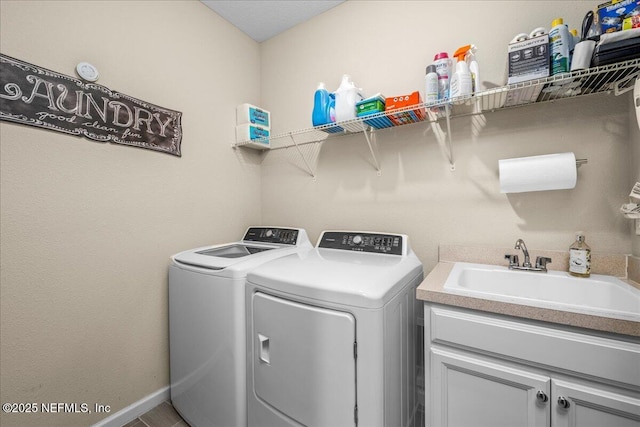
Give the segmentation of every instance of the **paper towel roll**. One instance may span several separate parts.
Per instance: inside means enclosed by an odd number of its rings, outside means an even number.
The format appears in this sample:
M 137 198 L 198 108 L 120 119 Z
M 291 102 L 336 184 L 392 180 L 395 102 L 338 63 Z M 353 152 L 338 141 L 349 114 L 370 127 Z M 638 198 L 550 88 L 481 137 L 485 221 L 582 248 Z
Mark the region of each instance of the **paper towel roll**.
M 577 172 L 576 159 L 573 152 L 563 153 L 499 160 L 500 193 L 513 193 L 550 190 L 571 189 L 576 186 Z
M 571 64 L 570 71 L 574 71 L 578 70 L 587 69 L 591 66 L 592 57 L 596 42 L 592 40 L 585 40 L 576 44 L 574 50 L 573 56 L 571 60 Z

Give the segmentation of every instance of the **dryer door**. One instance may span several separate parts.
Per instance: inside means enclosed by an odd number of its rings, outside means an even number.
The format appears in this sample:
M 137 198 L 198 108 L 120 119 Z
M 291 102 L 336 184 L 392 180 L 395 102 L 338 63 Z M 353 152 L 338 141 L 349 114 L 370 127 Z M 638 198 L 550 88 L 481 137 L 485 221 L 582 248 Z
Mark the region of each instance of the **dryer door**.
M 355 426 L 356 386 L 356 361 L 354 353 L 355 333 L 355 319 L 351 314 L 317 307 L 299 303 L 258 292 L 252 296 L 253 326 L 253 384 L 255 395 L 265 404 L 301 424 L 308 426 Z

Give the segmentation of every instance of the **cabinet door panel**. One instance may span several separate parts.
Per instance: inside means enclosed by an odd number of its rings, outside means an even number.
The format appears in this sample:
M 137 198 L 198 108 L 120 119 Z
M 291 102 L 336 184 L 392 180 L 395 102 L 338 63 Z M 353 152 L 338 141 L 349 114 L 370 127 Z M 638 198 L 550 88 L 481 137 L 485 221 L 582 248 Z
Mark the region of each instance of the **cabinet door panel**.
M 640 427 L 640 396 L 626 396 L 591 387 L 558 380 L 554 380 L 552 384 L 552 423 L 554 427 Z M 563 408 L 557 400 L 562 397 L 568 402 L 568 408 Z
M 431 352 L 431 401 L 430 423 L 432 427 L 516 427 L 550 427 L 549 402 L 540 402 L 536 396 L 539 391 L 550 397 L 550 381 L 548 377 L 490 362 L 486 360 L 432 347 Z

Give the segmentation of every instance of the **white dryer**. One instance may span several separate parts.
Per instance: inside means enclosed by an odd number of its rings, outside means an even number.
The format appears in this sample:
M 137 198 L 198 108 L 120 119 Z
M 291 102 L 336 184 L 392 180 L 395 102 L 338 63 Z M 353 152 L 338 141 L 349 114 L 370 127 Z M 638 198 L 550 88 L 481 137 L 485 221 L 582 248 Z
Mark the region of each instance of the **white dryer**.
M 315 250 L 283 257 L 262 265 L 248 274 L 246 286 L 248 426 L 256 427 L 306 426 L 310 427 L 371 426 L 403 427 L 413 425 L 418 404 L 415 393 L 417 316 L 419 305 L 415 297 L 415 289 L 423 278 L 423 266 L 409 246 L 406 234 L 324 231 Z
M 250 227 L 241 241 L 222 245 L 197 248 L 174 255 L 169 270 L 169 314 L 171 399 L 174 407 L 192 427 L 241 427 L 247 425 L 246 386 L 246 373 L 245 280 L 248 271 L 268 261 L 300 251 L 314 250 L 305 231 L 301 229 L 268 227 Z

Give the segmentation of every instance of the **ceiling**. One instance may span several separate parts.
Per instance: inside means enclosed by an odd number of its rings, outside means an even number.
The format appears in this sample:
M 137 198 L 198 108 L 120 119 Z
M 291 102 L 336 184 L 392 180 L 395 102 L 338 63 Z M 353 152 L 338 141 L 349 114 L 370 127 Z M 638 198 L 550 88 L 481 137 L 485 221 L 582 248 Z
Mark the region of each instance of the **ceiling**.
M 258 42 L 262 42 L 296 25 L 306 21 L 344 2 L 345 0 L 334 1 L 328 0 L 289 0 L 273 1 L 251 0 L 200 0 L 206 5 L 242 31 Z

